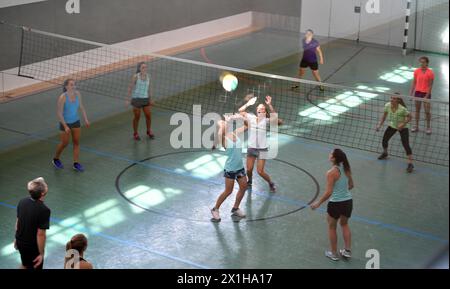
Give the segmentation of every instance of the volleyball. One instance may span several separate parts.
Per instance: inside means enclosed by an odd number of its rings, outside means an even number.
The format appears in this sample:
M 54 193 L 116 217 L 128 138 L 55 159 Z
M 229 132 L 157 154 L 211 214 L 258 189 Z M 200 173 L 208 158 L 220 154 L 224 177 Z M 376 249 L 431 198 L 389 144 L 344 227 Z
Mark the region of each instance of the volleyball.
M 234 91 L 237 88 L 238 84 L 238 79 L 232 74 L 228 73 L 224 75 L 223 74 L 223 78 L 221 75 L 221 80 L 223 88 L 228 92 Z

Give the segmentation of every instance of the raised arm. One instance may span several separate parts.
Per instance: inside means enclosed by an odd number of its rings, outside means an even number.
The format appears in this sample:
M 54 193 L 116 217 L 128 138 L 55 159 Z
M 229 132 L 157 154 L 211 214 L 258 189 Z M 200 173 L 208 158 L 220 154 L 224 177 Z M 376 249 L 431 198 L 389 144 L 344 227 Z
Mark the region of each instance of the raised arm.
M 79 100 L 80 105 L 80 109 L 82 113 L 85 123 L 86 127 L 89 127 L 90 125 L 89 121 L 88 120 L 85 108 L 83 104 L 82 98 L 80 93 L 77 90 L 76 94 L 77 93 Z
M 246 104 L 245 104 L 238 110 L 240 114 L 244 117 L 246 117 L 247 113 L 246 111 L 248 107 L 249 107 L 255 104 L 257 97 L 252 97 L 251 96 L 253 95 L 248 95 L 246 98 L 251 97 L 249 100 L 248 100 Z
M 272 104 L 272 100 L 271 96 L 266 96 L 265 104 L 269 107 L 270 116 L 270 120 L 272 121 L 276 120 L 279 126 L 280 125 L 283 123 L 283 120 L 279 118 L 278 119 L 278 114 L 275 110 Z

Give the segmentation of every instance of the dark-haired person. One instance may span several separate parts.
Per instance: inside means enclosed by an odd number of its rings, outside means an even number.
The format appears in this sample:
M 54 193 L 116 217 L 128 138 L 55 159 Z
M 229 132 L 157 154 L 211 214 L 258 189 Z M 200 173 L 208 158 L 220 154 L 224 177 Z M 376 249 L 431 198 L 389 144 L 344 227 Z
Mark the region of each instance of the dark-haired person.
M 64 269 L 93 269 L 92 264 L 84 259 L 84 253 L 86 250 L 88 245 L 88 241 L 85 235 L 81 234 L 75 234 L 71 239 L 66 245 L 66 256 L 64 264 Z M 77 251 L 73 252 L 72 250 Z
M 42 269 L 44 260 L 46 239 L 46 230 L 48 230 L 50 225 L 50 216 L 51 212 L 49 208 L 43 203 L 48 191 L 48 187 L 44 179 L 40 177 L 28 182 L 27 188 L 30 195 L 20 201 L 17 207 L 17 212 L 16 227 L 14 246 L 20 253 L 22 265 L 21 269 Z
M 301 60 L 299 69 L 298 74 L 299 78 L 303 78 L 308 67 L 312 70 L 312 74 L 317 82 L 322 82 L 321 77 L 319 71 L 319 64 L 322 65 L 324 64 L 324 60 L 323 53 L 321 49 L 320 44 L 314 37 L 314 32 L 310 29 L 305 31 L 305 35 L 302 41 L 303 51 L 303 55 Z M 325 88 L 321 85 L 319 87 L 322 92 Z M 296 85 L 292 87 L 294 89 L 300 87 Z M 319 61 L 317 58 L 317 53 L 319 56 Z
M 330 243 L 330 249 L 325 252 L 326 257 L 327 257 L 334 261 L 338 261 L 339 259 L 337 251 L 337 222 L 339 221 L 342 231 L 344 242 L 344 248 L 340 250 L 340 254 L 346 258 L 351 258 L 351 233 L 348 221 L 351 216 L 353 205 L 352 195 L 350 191 L 354 186 L 352 177 L 351 168 L 346 155 L 341 149 L 335 149 L 329 154 L 329 159 L 332 164 L 332 168 L 326 172 L 326 177 L 327 181 L 325 193 L 318 201 L 310 206 L 314 210 L 321 206 L 326 201 L 330 199 L 327 206 L 328 235 Z
M 215 205 L 211 210 L 212 217 L 211 222 L 220 222 L 221 220 L 219 209 L 224 201 L 230 196 L 233 191 L 235 180 L 238 184 L 239 188 L 231 213 L 233 217 L 241 218 L 245 218 L 246 214 L 239 208 L 241 202 L 245 194 L 247 187 L 247 179 L 244 167 L 242 155 L 242 143 L 240 139 L 246 128 L 245 123 L 240 115 L 233 115 L 219 122 L 217 126 L 217 132 L 215 142 L 213 149 L 215 149 L 217 145 L 221 145 L 225 150 L 227 158 L 224 167 L 225 189 L 218 197 Z M 237 124 L 237 128 L 233 130 L 235 121 Z M 242 120 L 242 124 L 239 127 L 239 120 Z
M 151 128 L 151 107 L 154 103 L 151 101 L 150 90 L 150 77 L 147 72 L 147 64 L 144 62 L 140 62 L 137 67 L 136 73 L 133 77 L 128 89 L 127 105 L 129 104 L 131 98 L 131 104 L 133 107 L 133 112 L 134 116 L 133 121 L 133 137 L 137 142 L 141 139 L 138 132 L 138 126 L 142 109 L 146 120 L 147 136 L 152 139 L 155 138 Z
M 267 135 L 267 127 L 271 118 L 279 119 L 272 105 L 272 100 L 271 96 L 266 96 L 265 100 L 265 104 L 261 103 L 256 108 L 256 115 L 252 113 L 247 113 L 246 111 L 250 106 L 254 105 L 256 101 L 255 97 L 251 98 L 250 95 L 245 98 L 250 98 L 239 110 L 239 112 L 244 118 L 248 124 L 249 137 L 248 138 L 247 159 L 246 168 L 247 166 L 248 186 L 250 189 L 252 185 L 253 168 L 257 160 L 257 173 L 268 183 L 270 192 L 275 194 L 276 188 L 275 184 L 265 170 L 266 158 L 265 156 L 268 150 Z M 270 114 L 268 112 L 265 105 L 269 108 Z M 279 124 L 280 120 L 278 120 Z
M 57 104 L 57 115 L 60 123 L 59 125 L 61 133 L 60 134 L 60 142 L 57 147 L 55 155 L 52 162 L 55 167 L 62 170 L 64 167 L 60 159 L 62 153 L 69 143 L 70 135 L 72 135 L 73 151 L 73 169 L 79 172 L 85 171 L 83 167 L 79 162 L 80 143 L 81 125 L 78 111 L 81 110 L 86 127 L 90 126 L 80 93 L 75 87 L 75 80 L 71 79 L 64 80 L 63 94 L 59 96 Z
M 428 57 L 423 56 L 419 58 L 420 68 L 417 68 L 414 72 L 414 78 L 413 83 L 411 89 L 411 95 L 412 95 L 418 98 L 427 99 L 431 99 L 432 89 L 435 77 L 434 72 L 429 67 L 429 62 L 430 62 Z M 430 135 L 432 133 L 431 128 L 431 105 L 428 101 L 423 101 L 424 106 L 426 121 L 426 134 Z M 415 103 L 415 126 L 411 130 L 411 132 L 416 132 L 419 130 L 420 110 L 421 112 L 422 101 L 417 100 Z
M 383 153 L 377 158 L 382 161 L 388 157 L 388 142 L 397 131 L 401 137 L 401 141 L 406 153 L 408 160 L 407 172 L 411 173 L 414 169 L 412 157 L 412 151 L 409 142 L 409 133 L 408 124 L 411 119 L 410 111 L 409 113 L 403 100 L 400 96 L 399 98 L 399 93 L 394 94 L 396 95 L 391 96 L 390 102 L 386 103 L 383 115 L 379 124 L 377 125 L 376 130 L 379 131 L 388 117 L 389 124 L 383 136 L 382 143 L 383 149 Z

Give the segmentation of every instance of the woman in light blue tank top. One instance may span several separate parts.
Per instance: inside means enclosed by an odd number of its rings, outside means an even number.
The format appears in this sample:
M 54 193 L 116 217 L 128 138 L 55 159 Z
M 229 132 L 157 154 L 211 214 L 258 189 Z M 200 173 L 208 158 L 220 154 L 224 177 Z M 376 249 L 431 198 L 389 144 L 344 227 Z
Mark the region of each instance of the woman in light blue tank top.
M 55 155 L 52 162 L 55 167 L 62 170 L 64 167 L 60 159 L 61 154 L 68 144 L 69 143 L 70 135 L 72 135 L 73 149 L 73 169 L 80 172 L 84 171 L 83 167 L 79 162 L 80 140 L 81 126 L 78 111 L 80 110 L 82 113 L 86 127 L 90 126 L 82 100 L 81 95 L 75 88 L 75 81 L 72 79 L 68 79 L 64 81 L 63 92 L 58 99 L 57 108 L 57 115 L 60 122 L 60 142 L 57 147 Z
M 147 64 L 144 62 L 140 62 L 137 67 L 136 73 L 133 77 L 128 90 L 128 97 L 126 103 L 128 107 L 129 102 L 133 107 L 133 138 L 137 141 L 141 140 L 138 131 L 138 126 L 142 109 L 145 115 L 146 123 L 146 133 L 149 138 L 153 139 L 154 135 L 151 129 L 151 107 L 153 106 L 153 102 L 150 97 L 150 78 L 147 72 Z
M 329 258 L 335 261 L 339 260 L 337 249 L 337 222 L 339 221 L 342 230 L 345 247 L 339 251 L 341 256 L 345 258 L 351 258 L 351 232 L 348 224 L 348 220 L 351 216 L 353 205 L 352 195 L 350 191 L 354 186 L 349 162 L 345 153 L 339 149 L 335 149 L 328 157 L 332 164 L 332 168 L 326 174 L 327 180 L 327 184 L 325 193 L 318 201 L 310 206 L 313 210 L 318 208 L 323 203 L 329 199 L 327 209 L 328 233 L 330 241 L 330 250 L 325 251 L 325 255 Z
M 242 155 L 242 143 L 240 139 L 247 127 L 245 126 L 241 116 L 235 116 L 224 121 L 220 121 L 218 125 L 218 129 L 217 133 L 218 139 L 216 142 L 220 141 L 224 148 L 227 158 L 224 168 L 225 189 L 218 198 L 215 205 L 211 210 L 212 217 L 211 221 L 216 222 L 220 222 L 221 220 L 219 212 L 220 207 L 225 200 L 225 199 L 229 197 L 233 191 L 235 180 L 238 184 L 239 188 L 234 205 L 231 211 L 232 216 L 240 219 L 246 216 L 244 212 L 239 207 L 243 197 L 247 188 L 247 180 Z M 228 131 L 228 129 L 233 127 L 232 122 L 239 119 L 243 122 L 237 129 L 233 131 Z

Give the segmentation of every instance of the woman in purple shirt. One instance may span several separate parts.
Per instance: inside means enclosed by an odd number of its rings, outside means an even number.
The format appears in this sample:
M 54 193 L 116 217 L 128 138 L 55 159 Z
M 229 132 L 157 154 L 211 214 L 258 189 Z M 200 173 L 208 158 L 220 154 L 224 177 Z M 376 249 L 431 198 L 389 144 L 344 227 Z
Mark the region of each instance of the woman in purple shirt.
M 305 34 L 303 41 L 302 39 L 303 51 L 303 55 L 302 59 L 300 63 L 299 72 L 299 79 L 304 77 L 306 68 L 310 68 L 314 77 L 317 82 L 322 82 L 321 79 L 318 68 L 319 68 L 319 62 L 322 66 L 324 64 L 324 60 L 322 51 L 319 43 L 314 37 L 314 32 L 310 29 L 308 29 Z M 319 86 L 320 90 L 323 91 L 325 87 Z M 319 61 L 318 63 L 317 54 L 319 55 Z M 298 88 L 299 86 L 297 85 L 292 88 Z

